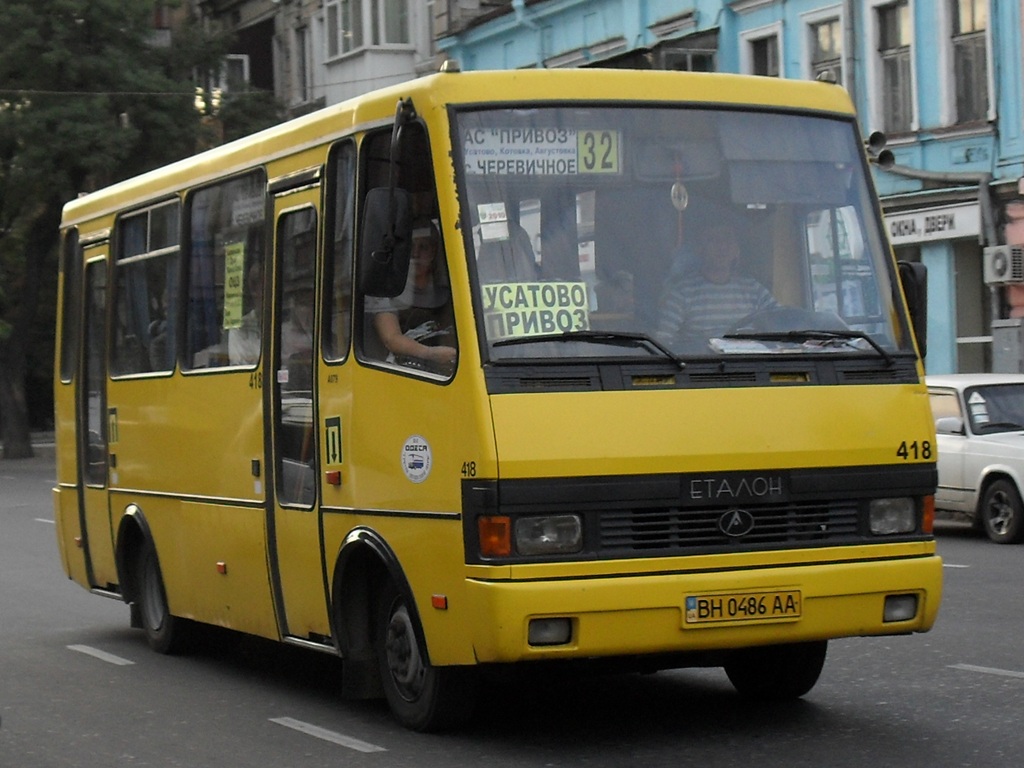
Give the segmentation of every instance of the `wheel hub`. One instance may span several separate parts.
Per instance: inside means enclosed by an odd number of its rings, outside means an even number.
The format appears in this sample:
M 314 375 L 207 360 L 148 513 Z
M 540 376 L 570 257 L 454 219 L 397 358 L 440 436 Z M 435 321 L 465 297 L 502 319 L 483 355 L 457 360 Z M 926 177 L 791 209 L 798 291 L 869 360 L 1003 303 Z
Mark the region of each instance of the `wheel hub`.
M 152 558 L 147 558 L 142 588 L 143 592 L 142 609 L 145 623 L 152 630 L 159 631 L 163 625 L 166 611 L 155 564 Z
M 416 700 L 422 692 L 425 667 L 419 650 L 410 616 L 406 607 L 402 605 L 395 610 L 387 627 L 385 642 L 388 668 L 398 690 L 404 698 L 410 701 Z
M 992 502 L 989 508 L 989 519 L 992 529 L 997 533 L 1002 535 L 1006 533 L 1009 527 L 1013 515 L 1013 511 L 1004 493 L 998 493 L 993 496 Z

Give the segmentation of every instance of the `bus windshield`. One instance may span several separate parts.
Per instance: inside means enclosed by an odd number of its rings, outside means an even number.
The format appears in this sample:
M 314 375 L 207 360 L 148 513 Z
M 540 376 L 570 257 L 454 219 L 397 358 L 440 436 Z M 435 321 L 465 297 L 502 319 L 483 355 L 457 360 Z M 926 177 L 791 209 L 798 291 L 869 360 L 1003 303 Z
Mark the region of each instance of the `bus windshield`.
M 830 116 L 735 109 L 571 106 L 532 108 L 471 109 L 456 114 L 457 167 L 464 228 L 489 360 L 630 357 L 672 358 L 811 354 L 892 357 L 914 351 L 895 301 L 893 269 L 871 193 L 855 122 Z

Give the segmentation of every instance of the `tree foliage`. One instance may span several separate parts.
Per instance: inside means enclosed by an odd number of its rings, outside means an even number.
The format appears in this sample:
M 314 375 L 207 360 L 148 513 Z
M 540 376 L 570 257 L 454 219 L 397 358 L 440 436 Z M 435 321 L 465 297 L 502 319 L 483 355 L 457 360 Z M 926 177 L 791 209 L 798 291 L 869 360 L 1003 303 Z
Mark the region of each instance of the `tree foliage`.
M 46 382 L 52 358 L 53 305 L 60 215 L 63 204 L 79 195 L 195 152 L 200 116 L 193 107 L 195 73 L 217 72 L 227 42 L 208 39 L 197 25 L 186 21 L 175 30 L 169 44 L 158 44 L 153 32 L 154 0 L 4 0 L 0 5 L 0 146 L 0 432 L 6 457 L 31 454 L 24 377 L 36 372 Z M 245 133 L 278 120 L 262 112 L 257 124 L 232 126 L 232 133 Z

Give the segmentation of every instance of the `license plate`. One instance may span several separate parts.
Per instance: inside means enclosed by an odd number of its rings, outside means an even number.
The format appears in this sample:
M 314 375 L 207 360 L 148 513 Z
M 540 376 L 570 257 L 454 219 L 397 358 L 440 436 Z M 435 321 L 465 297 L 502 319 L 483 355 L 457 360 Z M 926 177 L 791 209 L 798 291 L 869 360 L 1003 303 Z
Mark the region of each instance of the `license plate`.
M 800 590 L 746 593 L 697 595 L 685 597 L 685 625 L 694 625 L 729 622 L 796 620 L 800 618 L 802 613 L 802 603 Z

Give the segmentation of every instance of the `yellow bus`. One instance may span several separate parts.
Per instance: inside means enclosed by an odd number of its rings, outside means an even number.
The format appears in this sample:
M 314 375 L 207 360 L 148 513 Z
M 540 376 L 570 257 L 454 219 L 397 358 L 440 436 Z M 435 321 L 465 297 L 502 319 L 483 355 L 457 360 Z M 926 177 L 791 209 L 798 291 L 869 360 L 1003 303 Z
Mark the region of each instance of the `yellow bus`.
M 359 97 L 74 200 L 64 207 L 56 362 L 57 482 L 54 502 L 63 568 L 83 588 L 129 603 L 131 618 L 157 652 L 182 652 L 205 623 L 339 655 L 346 696 L 385 696 L 398 722 L 418 730 L 454 727 L 471 715 L 484 670 L 534 662 L 632 662 L 642 670 L 721 665 L 740 694 L 763 698 L 801 697 L 816 683 L 830 638 L 927 632 L 937 618 L 942 568 L 932 533 L 936 446 L 920 358 L 924 281 L 919 270 L 898 268 L 887 245 L 866 151 L 847 93 L 835 85 L 712 74 L 588 71 L 444 72 Z

